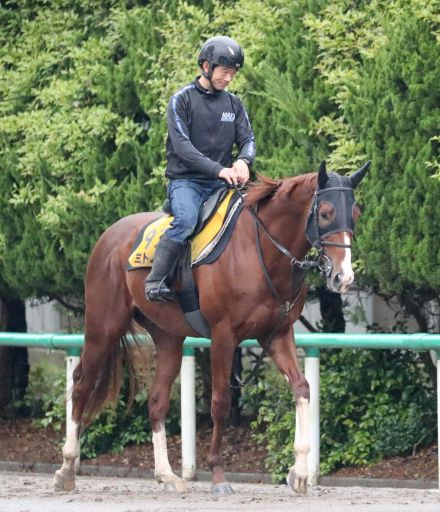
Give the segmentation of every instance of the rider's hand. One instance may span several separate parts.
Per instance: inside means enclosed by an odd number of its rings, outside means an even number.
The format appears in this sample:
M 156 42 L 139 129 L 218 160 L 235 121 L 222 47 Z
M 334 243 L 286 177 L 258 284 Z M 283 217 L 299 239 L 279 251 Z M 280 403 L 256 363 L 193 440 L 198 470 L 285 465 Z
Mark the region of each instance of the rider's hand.
M 236 171 L 234 167 L 232 168 L 226 168 L 226 167 L 221 170 L 219 174 L 219 178 L 221 178 L 228 182 L 227 183 L 231 185 L 233 184 L 237 185 L 238 184 L 238 180 Z
M 233 169 L 235 169 L 237 177 L 238 183 L 245 185 L 249 179 L 249 169 L 247 164 L 244 160 L 240 159 L 238 159 L 233 165 Z

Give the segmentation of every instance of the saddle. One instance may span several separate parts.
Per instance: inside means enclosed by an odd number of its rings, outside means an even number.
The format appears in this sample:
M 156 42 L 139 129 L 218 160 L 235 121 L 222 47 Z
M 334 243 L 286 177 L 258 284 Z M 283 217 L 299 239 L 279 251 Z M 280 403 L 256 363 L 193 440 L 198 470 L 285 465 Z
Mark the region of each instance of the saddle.
M 214 191 L 203 204 L 199 214 L 198 222 L 194 231 L 192 238 L 199 234 L 209 221 L 214 214 L 220 204 L 230 191 L 227 187 L 223 187 Z M 172 215 L 171 203 L 168 197 L 164 202 L 162 206 L 162 211 L 170 215 Z
M 192 267 L 213 263 L 223 252 L 230 238 L 239 215 L 243 208 L 242 199 L 232 190 L 225 187 L 215 191 L 204 204 L 199 214 L 199 220 L 193 236 L 184 255 L 180 259 L 177 270 L 179 285 L 176 294 L 185 317 L 191 327 L 204 337 L 210 338 L 210 327 L 200 310 L 198 291 L 195 285 L 192 273 Z M 155 249 L 164 231 L 169 228 L 173 218 L 171 214 L 169 201 L 165 201 L 162 209 L 168 214 L 149 223 L 141 229 L 130 253 L 128 260 L 127 270 L 131 271 L 140 268 L 151 267 L 153 262 Z
M 237 200 L 233 191 L 225 188 L 217 191 L 206 201 L 200 213 L 195 235 L 191 239 L 190 243 L 191 249 L 191 265 L 201 264 L 205 257 L 210 254 L 226 232 L 233 215 L 238 208 L 241 202 Z M 153 262 L 155 249 L 164 231 L 168 229 L 173 219 L 172 215 L 166 215 L 147 224 L 140 231 L 129 256 L 127 270 L 132 270 L 139 268 L 151 267 Z M 209 263 L 214 261 L 211 256 Z

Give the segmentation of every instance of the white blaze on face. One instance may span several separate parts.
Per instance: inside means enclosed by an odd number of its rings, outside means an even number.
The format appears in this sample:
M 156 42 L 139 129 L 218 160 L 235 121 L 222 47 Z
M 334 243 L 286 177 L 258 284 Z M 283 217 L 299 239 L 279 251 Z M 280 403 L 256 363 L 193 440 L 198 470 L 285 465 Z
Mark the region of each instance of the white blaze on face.
M 340 277 L 341 285 L 341 291 L 345 292 L 347 287 L 352 283 L 354 279 L 354 275 L 352 267 L 351 256 L 351 249 L 347 247 L 344 250 L 344 257 L 341 263 Z M 350 245 L 350 238 L 348 234 L 344 233 L 344 245 Z

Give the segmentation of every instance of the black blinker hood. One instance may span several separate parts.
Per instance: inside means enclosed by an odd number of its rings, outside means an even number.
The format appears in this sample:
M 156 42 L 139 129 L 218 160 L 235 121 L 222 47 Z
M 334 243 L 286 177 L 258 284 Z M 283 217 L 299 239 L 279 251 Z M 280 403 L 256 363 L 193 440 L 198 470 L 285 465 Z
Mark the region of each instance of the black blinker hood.
M 324 183 L 318 184 L 312 203 L 307 220 L 306 231 L 306 237 L 311 245 L 319 249 L 321 246 L 322 239 L 331 234 L 342 232 L 349 232 L 353 234 L 354 230 L 353 211 L 355 200 L 353 188 L 349 177 L 339 175 L 335 173 L 328 173 L 328 178 Z M 318 217 L 319 207 L 322 202 L 326 202 L 331 203 L 334 208 L 336 215 L 330 224 L 324 227 L 320 227 Z

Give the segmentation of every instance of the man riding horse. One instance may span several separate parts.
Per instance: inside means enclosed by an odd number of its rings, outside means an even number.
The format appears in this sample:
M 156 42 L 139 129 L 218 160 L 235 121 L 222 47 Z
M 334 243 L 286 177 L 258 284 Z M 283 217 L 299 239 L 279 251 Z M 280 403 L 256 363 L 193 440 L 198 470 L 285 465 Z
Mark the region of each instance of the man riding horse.
M 149 333 L 155 347 L 155 373 L 148 395 L 148 409 L 154 446 L 155 478 L 177 492 L 187 491 L 187 482 L 173 472 L 168 456 L 165 422 L 169 408 L 171 388 L 181 369 L 185 337 L 201 335 L 188 322 L 183 309 L 175 301 L 159 305 L 153 301 L 171 299 L 173 295 L 167 280 L 179 255 L 197 223 L 200 206 L 210 193 L 222 185 L 247 183 L 249 167 L 255 156 L 254 137 L 242 103 L 225 89 L 243 63 L 243 53 L 239 45 L 229 38 L 217 37 L 207 41 L 200 52 L 199 60 L 203 75 L 172 97 L 168 111 L 167 176 L 170 180 L 168 191 L 174 220 L 158 244 L 153 268 L 145 283 L 146 267 L 128 271 L 127 266 L 132 249 L 143 228 L 160 217 L 156 212 L 143 212 L 127 216 L 107 228 L 96 243 L 88 262 L 85 279 L 84 349 L 73 376 L 71 423 L 63 449 L 63 464 L 54 476 L 54 489 L 68 492 L 75 488 L 75 463 L 80 455 L 79 435 L 107 403 L 117 400 L 122 380 L 124 362 L 128 368 L 133 394 L 138 381 L 132 343 L 141 328 Z M 304 282 L 304 268 L 319 268 L 326 277 L 328 289 L 343 294 L 354 280 L 351 253 L 355 222 L 360 213 L 355 203 L 354 191 L 368 170 L 369 161 L 349 177 L 328 171 L 323 161 L 318 172 L 278 179 L 261 178 L 248 192 L 229 241 L 218 259 L 193 269 L 194 284 L 199 291 L 200 310 L 211 332 L 211 369 L 212 387 L 211 410 L 213 429 L 207 462 L 212 472 L 211 493 L 217 497 L 233 493 L 225 475 L 221 446 L 223 433 L 230 408 L 230 376 L 235 351 L 243 339 L 256 339 L 287 381 L 295 397 L 297 421 L 293 446 L 295 461 L 287 476 L 287 481 L 294 491 L 304 493 L 307 489 L 309 474 L 307 459 L 310 448 L 308 423 L 310 390 L 297 356 L 293 326 L 303 309 L 307 291 Z M 319 259 L 306 259 L 311 247 L 316 247 Z M 232 151 L 234 143 L 238 146 L 238 158 L 233 162 Z M 236 275 L 242 277 L 237 287 Z
M 167 109 L 168 136 L 166 145 L 167 157 L 166 177 L 170 180 L 167 191 L 174 219 L 170 227 L 163 235 L 157 246 L 152 269 L 145 282 L 145 294 L 149 301 L 165 301 L 174 299 L 169 280 L 179 257 L 196 227 L 201 206 L 215 190 L 228 184 L 245 184 L 249 178 L 249 169 L 255 157 L 255 145 L 253 132 L 245 109 L 239 98 L 225 90 L 244 63 L 244 53 L 239 44 L 229 37 L 219 36 L 208 39 L 201 49 L 197 60 L 203 74 L 172 96 Z M 232 155 L 234 144 L 238 147 L 238 155 L 234 162 Z

